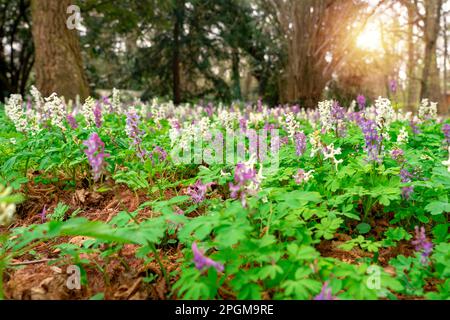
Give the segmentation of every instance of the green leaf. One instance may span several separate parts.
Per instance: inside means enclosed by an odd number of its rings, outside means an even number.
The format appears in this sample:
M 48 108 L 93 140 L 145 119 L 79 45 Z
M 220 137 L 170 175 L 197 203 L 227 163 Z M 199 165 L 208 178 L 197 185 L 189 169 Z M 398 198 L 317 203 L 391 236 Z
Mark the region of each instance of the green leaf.
M 425 209 L 428 213 L 429 212 L 433 215 L 437 215 L 442 213 L 445 212 L 447 213 L 450 212 L 450 204 L 447 202 L 437 201 L 436 201 L 429 203 L 425 208 Z
M 356 228 L 360 234 L 364 234 L 368 233 L 371 229 L 371 226 L 369 224 L 365 223 L 361 223 L 357 225 Z

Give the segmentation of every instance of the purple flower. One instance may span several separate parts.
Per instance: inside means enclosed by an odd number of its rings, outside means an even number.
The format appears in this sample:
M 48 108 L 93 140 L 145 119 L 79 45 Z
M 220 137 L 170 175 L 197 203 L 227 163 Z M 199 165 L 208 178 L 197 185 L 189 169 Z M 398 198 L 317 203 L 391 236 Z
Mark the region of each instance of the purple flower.
M 236 183 L 230 183 L 229 186 L 231 193 L 231 198 L 235 199 L 240 198 L 243 207 L 246 207 L 246 198 L 248 195 L 252 195 L 256 194 L 260 183 L 256 170 L 248 167 L 242 163 L 238 163 L 235 169 L 234 182 Z
M 401 149 L 397 148 L 391 151 L 391 158 L 400 163 L 403 162 L 404 162 L 404 151 Z
M 208 117 L 212 117 L 213 115 L 214 110 L 213 105 L 212 103 L 208 103 L 208 104 L 205 108 L 206 114 L 207 112 Z
M 262 98 L 259 98 L 257 102 L 257 112 L 261 112 L 259 113 L 263 112 L 263 107 Z
M 356 100 L 359 106 L 360 110 L 361 110 L 365 109 L 366 105 L 366 100 L 365 96 L 360 94 L 360 96 L 359 94 Z
M 442 130 L 444 134 L 446 141 L 446 143 L 450 145 L 450 124 L 444 124 Z
M 157 159 L 158 163 L 160 163 L 164 162 L 167 158 L 167 153 L 162 147 L 156 146 L 155 146 L 153 150 L 150 154 L 150 157 L 154 166 L 155 162 L 155 159 Z
M 336 101 L 334 101 L 331 110 L 331 115 L 334 121 L 337 122 L 338 120 L 342 120 L 345 119 L 345 113 L 344 108 L 340 106 L 340 104 Z
M 67 117 L 67 121 L 71 128 L 75 130 L 76 129 L 78 128 L 78 125 L 75 118 L 72 114 L 68 114 Z
M 245 132 L 247 129 L 247 120 L 245 118 L 241 118 L 239 121 L 239 125 L 241 132 Z
M 327 280 L 323 285 L 323 286 L 320 293 L 313 299 L 316 300 L 337 300 L 337 297 L 333 296 L 332 294 L 332 290 L 329 286 L 329 284 Z
M 218 271 L 216 272 L 223 272 L 224 268 L 223 264 L 217 262 L 205 256 L 198 248 L 196 242 L 193 242 L 192 246 L 192 250 L 194 255 L 193 263 L 194 262 L 196 268 L 201 271 L 208 268 L 213 267 Z
M 277 127 L 273 124 L 266 122 L 264 126 L 264 130 L 266 131 L 270 131 L 276 128 Z
M 425 265 L 428 261 L 428 259 L 433 250 L 433 246 L 432 242 L 428 241 L 426 236 L 425 229 L 423 226 L 419 229 L 417 225 L 415 228 L 415 239 L 411 241 L 412 245 L 414 245 L 417 252 L 421 252 L 421 263 Z
M 391 79 L 393 80 L 390 80 L 389 84 L 389 88 L 392 93 L 396 93 L 398 88 L 398 84 L 396 80 L 395 79 Z
M 107 96 L 103 96 L 102 99 L 102 103 L 105 105 L 109 106 L 109 112 L 112 113 L 114 112 L 113 106 L 108 97 Z
M 404 183 L 410 183 L 413 176 L 408 170 L 404 169 L 403 168 L 400 172 L 401 182 Z M 413 192 L 414 192 L 414 186 L 407 186 L 402 188 L 402 197 L 406 200 L 408 200 Z
M 211 183 L 203 184 L 201 180 L 199 180 L 193 185 L 188 187 L 187 192 L 188 195 L 191 196 L 192 201 L 197 204 L 203 202 L 205 198 L 206 194 L 208 188 L 215 184 Z
M 40 214 L 42 224 L 43 223 L 45 222 L 47 218 L 46 219 L 47 211 L 47 207 L 48 206 L 44 205 L 43 209 Z
M 88 148 L 84 150 L 92 169 L 93 177 L 94 181 L 97 181 L 99 179 L 106 164 L 104 159 L 111 156 L 103 151 L 105 151 L 105 146 L 98 134 L 94 132 L 88 139 L 82 143 Z
M 415 121 L 413 120 L 410 121 L 410 126 L 414 134 L 417 135 L 421 133 L 421 132 L 417 126 Z
M 296 155 L 298 156 L 302 156 L 304 153 L 306 149 L 307 145 L 307 139 L 306 135 L 302 132 L 299 132 L 294 135 L 294 138 L 296 146 Z
M 102 126 L 102 114 L 101 103 L 98 101 L 95 106 L 93 111 L 95 123 L 96 127 L 99 128 Z
M 362 130 L 364 135 L 365 143 L 364 150 L 367 152 L 369 161 L 374 161 L 381 162 L 380 156 L 380 145 L 382 141 L 382 137 L 378 132 L 377 127 L 375 122 L 371 120 L 361 119 L 359 124 Z
M 133 145 L 136 147 L 137 153 L 141 160 L 144 160 L 146 155 L 146 151 L 144 149 L 142 145 L 142 140 L 141 136 L 145 134 L 145 132 L 144 131 L 139 129 L 140 119 L 139 115 L 133 110 L 132 110 L 126 113 L 126 129 L 125 129 L 128 135 L 132 140 Z

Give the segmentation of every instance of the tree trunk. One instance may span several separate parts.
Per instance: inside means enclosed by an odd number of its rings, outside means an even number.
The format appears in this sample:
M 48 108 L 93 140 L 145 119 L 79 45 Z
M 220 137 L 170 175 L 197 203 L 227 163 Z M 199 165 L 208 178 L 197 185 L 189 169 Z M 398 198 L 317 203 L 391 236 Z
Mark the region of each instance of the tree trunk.
M 415 71 L 415 67 L 417 63 L 415 56 L 414 29 L 415 22 L 416 16 L 416 9 L 414 3 L 408 1 L 407 7 L 408 15 L 407 38 L 408 50 L 407 73 L 408 82 L 407 99 L 407 109 L 412 112 L 417 103 L 417 93 L 418 87 L 417 82 L 415 78 L 416 74 Z
M 240 60 L 239 51 L 237 48 L 233 48 L 232 51 L 232 73 L 233 93 L 233 98 L 237 100 L 241 100 L 242 96 L 241 92 L 240 79 Z
M 89 96 L 89 89 L 87 79 L 83 67 L 80 45 L 76 29 L 71 30 L 67 27 L 66 23 L 68 16 L 66 10 L 72 4 L 72 0 L 32 0 L 32 31 L 36 55 L 35 61 L 36 85 L 43 95 L 48 96 L 54 92 L 68 100 L 69 99 L 75 100 L 78 94 L 82 100 Z
M 439 78 L 438 74 L 436 57 L 437 43 L 437 39 L 440 27 L 440 19 L 442 7 L 442 0 L 427 0 L 425 3 L 426 12 L 424 30 L 425 49 L 423 70 L 421 82 L 421 99 L 429 98 L 435 101 L 440 101 L 440 97 L 439 80 L 436 81 L 436 76 Z
M 175 0 L 174 17 L 173 40 L 174 41 L 173 54 L 173 64 L 172 68 L 173 84 L 173 103 L 178 106 L 181 102 L 181 65 L 180 56 L 181 36 L 183 25 L 184 0 Z

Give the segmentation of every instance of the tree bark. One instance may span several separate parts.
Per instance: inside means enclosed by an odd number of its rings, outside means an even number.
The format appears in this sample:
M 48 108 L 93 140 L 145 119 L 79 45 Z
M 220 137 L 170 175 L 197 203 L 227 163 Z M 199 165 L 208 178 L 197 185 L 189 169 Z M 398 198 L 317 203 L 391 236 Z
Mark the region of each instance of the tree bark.
M 36 85 L 43 95 L 48 96 L 54 92 L 68 100 L 69 99 L 75 100 L 77 95 L 83 100 L 89 96 L 89 88 L 86 76 L 83 67 L 80 45 L 76 29 L 71 30 L 67 27 L 66 23 L 68 16 L 66 10 L 72 4 L 72 0 L 32 0 L 32 31 L 36 55 L 35 61 Z
M 242 98 L 240 82 L 240 58 L 239 49 L 233 47 L 232 52 L 232 73 L 233 93 L 233 98 L 237 100 L 241 100 Z
M 440 101 L 439 74 L 437 67 L 436 55 L 437 45 L 437 40 L 440 28 L 440 19 L 442 8 L 442 0 L 426 0 L 425 5 L 426 13 L 425 17 L 424 34 L 425 48 L 423 70 L 421 82 L 421 99 L 429 98 L 435 101 Z
M 172 68 L 173 82 L 173 103 L 178 106 L 181 102 L 181 64 L 180 53 L 181 39 L 183 24 L 183 20 L 184 0 L 175 0 L 174 17 L 173 40 L 174 41 L 173 54 L 173 64 Z
M 417 64 L 416 57 L 414 38 L 414 28 L 416 17 L 416 8 L 413 2 L 409 0 L 407 4 L 408 19 L 407 32 L 408 53 L 407 72 L 408 83 L 407 100 L 407 109 L 412 112 L 417 102 L 417 95 L 418 87 L 417 82 L 415 79 L 416 74 L 415 72 L 415 68 Z

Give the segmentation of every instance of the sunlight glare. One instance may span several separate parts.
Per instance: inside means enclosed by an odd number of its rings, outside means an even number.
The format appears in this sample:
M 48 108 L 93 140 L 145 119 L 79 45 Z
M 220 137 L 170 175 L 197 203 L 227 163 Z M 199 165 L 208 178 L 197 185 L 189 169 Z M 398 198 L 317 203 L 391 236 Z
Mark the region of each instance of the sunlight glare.
M 356 44 L 360 49 L 370 51 L 381 51 L 382 49 L 382 44 L 381 33 L 380 29 L 376 24 L 372 23 L 368 24 L 361 34 L 359 35 L 357 39 Z

